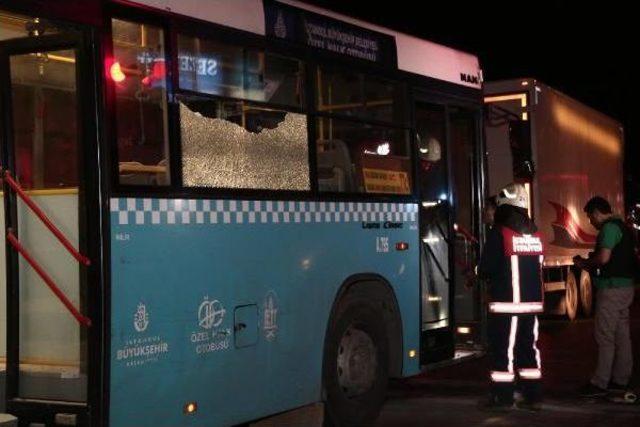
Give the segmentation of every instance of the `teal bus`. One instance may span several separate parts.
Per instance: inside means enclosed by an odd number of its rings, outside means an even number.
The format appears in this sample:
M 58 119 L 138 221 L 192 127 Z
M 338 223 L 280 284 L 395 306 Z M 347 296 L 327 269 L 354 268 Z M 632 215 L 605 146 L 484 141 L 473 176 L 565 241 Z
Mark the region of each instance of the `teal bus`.
M 0 9 L 0 134 L 3 189 L 0 318 L 1 405 L 23 425 L 158 426 L 235 426 L 275 416 L 322 416 L 327 424 L 344 426 L 372 424 L 384 400 L 389 379 L 417 375 L 427 367 L 474 354 L 483 347 L 481 295 L 463 286 L 475 263 L 483 233 L 480 212 L 484 191 L 482 132 L 482 73 L 476 56 L 297 1 L 281 0 L 1 1 Z

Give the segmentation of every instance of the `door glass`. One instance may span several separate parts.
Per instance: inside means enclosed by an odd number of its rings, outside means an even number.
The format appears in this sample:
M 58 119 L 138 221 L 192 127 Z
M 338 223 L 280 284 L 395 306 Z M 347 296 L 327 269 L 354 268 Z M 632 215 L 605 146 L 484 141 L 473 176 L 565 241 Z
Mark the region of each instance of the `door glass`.
M 26 37 L 30 36 L 57 33 L 58 29 L 46 20 L 16 15 L 0 10 L 0 41 Z M 0 371 L 3 377 L 6 367 L 6 289 L 6 266 L 5 245 L 0 243 Z M 4 203 L 4 195 L 0 190 L 0 241 L 5 242 L 5 230 Z
M 460 344 L 472 344 L 477 338 L 476 333 L 480 332 L 476 324 L 480 317 L 479 287 L 475 286 L 471 289 L 467 289 L 465 285 L 469 280 L 478 261 L 478 249 L 476 217 L 476 187 L 475 173 L 477 169 L 475 164 L 476 132 L 477 117 L 474 111 L 457 108 L 450 108 L 450 127 L 454 204 L 455 208 L 455 254 L 454 258 L 455 270 L 455 315 L 459 341 Z
M 449 287 L 450 283 L 449 254 L 449 214 L 446 155 L 446 134 L 444 107 L 419 104 L 416 109 L 416 125 L 419 153 L 421 208 L 421 259 L 422 331 L 445 327 L 449 325 Z
M 77 118 L 76 55 L 72 49 L 58 51 L 38 52 L 9 56 L 10 67 L 15 163 L 15 175 L 28 194 L 77 248 L 79 231 L 78 212 L 78 163 L 79 139 Z M 21 258 L 19 262 L 19 396 L 25 398 L 79 401 L 86 400 L 86 376 L 85 369 L 86 341 L 76 321 L 49 289 L 33 269 Z M 18 201 L 18 237 L 23 245 L 77 307 L 84 308 L 80 286 L 80 267 L 22 201 Z

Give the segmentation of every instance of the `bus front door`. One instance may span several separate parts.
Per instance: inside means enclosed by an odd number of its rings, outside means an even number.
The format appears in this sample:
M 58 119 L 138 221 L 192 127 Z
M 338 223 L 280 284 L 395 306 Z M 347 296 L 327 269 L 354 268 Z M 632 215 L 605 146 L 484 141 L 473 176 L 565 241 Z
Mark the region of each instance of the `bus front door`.
M 419 164 L 420 210 L 420 248 L 421 322 L 421 364 L 428 365 L 453 358 L 454 352 L 452 314 L 453 267 L 452 263 L 453 247 L 452 230 L 453 224 L 447 146 L 447 123 L 446 108 L 440 104 L 416 103 L 415 114 Z
M 477 286 L 465 286 L 473 282 L 474 270 L 478 262 L 479 241 L 481 236 L 479 210 L 482 187 L 478 130 L 480 113 L 478 109 L 465 108 L 417 101 L 415 105 L 416 141 L 419 156 L 420 210 L 420 229 L 421 249 L 420 253 L 421 303 L 421 363 L 428 366 L 474 354 L 483 348 L 484 332 L 482 293 Z
M 89 389 L 101 389 L 92 384 L 95 355 L 99 351 L 97 299 L 99 288 L 97 245 L 95 216 L 87 213 L 97 206 L 97 178 L 86 172 L 98 170 L 96 160 L 95 102 L 91 88 L 92 74 L 82 32 L 50 30 L 49 34 L 35 29 L 20 37 L 20 25 L 16 25 L 16 34 L 0 42 L 1 158 L 3 183 L 0 238 L 4 240 L 0 263 L 2 318 L 4 324 L 0 326 L 0 349 L 4 367 L 3 385 L 5 411 L 18 417 L 21 425 L 85 425 L 89 424 Z M 34 19 L 23 24 L 37 26 L 41 21 Z M 14 17 L 7 24 L 21 23 L 22 18 Z

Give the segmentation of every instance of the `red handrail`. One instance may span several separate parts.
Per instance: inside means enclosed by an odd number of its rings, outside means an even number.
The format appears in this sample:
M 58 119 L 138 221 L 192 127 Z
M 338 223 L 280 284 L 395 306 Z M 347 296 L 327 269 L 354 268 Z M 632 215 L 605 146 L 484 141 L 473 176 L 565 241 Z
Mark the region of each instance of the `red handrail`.
M 40 219 L 43 223 L 77 261 L 86 266 L 90 266 L 91 262 L 89 258 L 80 253 L 53 223 L 49 219 L 43 211 L 37 206 L 26 192 L 22 189 L 20 185 L 12 176 L 10 170 L 5 170 L 4 175 L 4 179 L 7 183 L 23 201 Z
M 454 227 L 457 232 L 463 236 L 466 240 L 471 242 L 472 243 L 476 244 L 479 242 L 478 241 L 474 235 L 463 227 L 458 224 L 457 223 Z
M 33 258 L 20 243 L 13 233 L 12 229 L 7 229 L 7 239 L 14 249 L 22 255 L 25 259 L 34 269 L 56 296 L 64 305 L 67 309 L 76 319 L 80 324 L 89 327 L 92 325 L 91 319 L 81 314 L 78 310 L 59 288 L 52 279 Z

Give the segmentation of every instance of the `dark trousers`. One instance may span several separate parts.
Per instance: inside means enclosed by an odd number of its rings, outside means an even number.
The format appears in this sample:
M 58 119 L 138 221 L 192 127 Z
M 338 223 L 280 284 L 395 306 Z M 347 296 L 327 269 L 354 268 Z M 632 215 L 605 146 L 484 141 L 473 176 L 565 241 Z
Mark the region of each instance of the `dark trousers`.
M 506 403 L 513 403 L 513 394 L 516 381 L 526 400 L 537 403 L 541 398 L 541 363 L 540 354 L 536 345 L 538 334 L 538 321 L 536 315 L 490 314 L 488 321 L 488 337 L 491 362 L 491 393 L 500 401 Z

